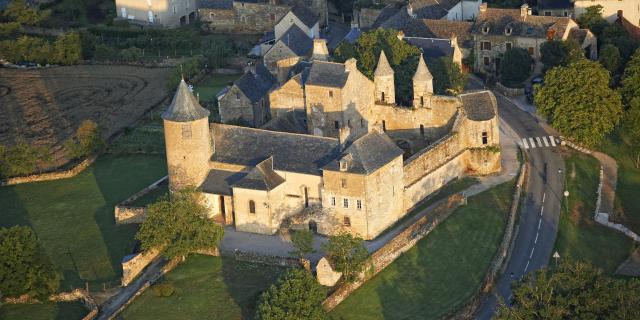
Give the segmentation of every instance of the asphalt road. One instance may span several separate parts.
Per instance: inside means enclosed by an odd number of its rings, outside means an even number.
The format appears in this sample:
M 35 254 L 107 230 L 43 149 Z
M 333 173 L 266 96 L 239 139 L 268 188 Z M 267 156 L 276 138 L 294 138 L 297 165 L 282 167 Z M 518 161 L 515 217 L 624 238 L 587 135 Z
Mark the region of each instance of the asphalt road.
M 497 281 L 495 294 L 482 304 L 476 314 L 476 319 L 491 319 L 495 312 L 499 298 L 508 303 L 511 296 L 511 282 L 520 280 L 526 274 L 541 268 L 547 265 L 552 255 L 558 227 L 558 223 L 564 189 L 564 163 L 557 147 L 549 147 L 525 148 L 526 157 L 530 164 L 530 168 L 524 190 L 522 209 L 520 215 L 515 243 L 505 271 Z M 550 137 L 554 132 L 547 132 L 532 115 L 520 109 L 505 98 L 496 93 L 500 117 L 509 124 L 521 138 Z

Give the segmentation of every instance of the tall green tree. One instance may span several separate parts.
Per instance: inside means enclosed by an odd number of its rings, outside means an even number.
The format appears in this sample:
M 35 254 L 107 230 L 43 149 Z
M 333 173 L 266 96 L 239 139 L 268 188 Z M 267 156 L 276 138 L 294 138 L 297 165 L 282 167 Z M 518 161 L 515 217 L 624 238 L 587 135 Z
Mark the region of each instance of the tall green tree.
M 426 63 L 433 77 L 433 89 L 436 94 L 445 95 L 456 95 L 462 93 L 462 92 L 467 81 L 467 75 L 463 73 L 458 64 L 454 63 L 450 57 L 441 57 L 433 59 L 429 59 Z M 412 77 L 415 70 L 413 70 Z
M 302 319 L 317 320 L 328 319 L 322 306 L 322 302 L 326 297 L 326 291 L 310 274 L 303 270 L 298 268 L 288 270 L 284 277 L 278 280 L 276 284 L 272 285 L 269 290 L 263 293 L 257 310 L 256 319 L 261 320 L 295 320 Z
M 627 110 L 623 118 L 622 135 L 623 140 L 632 148 L 628 148 L 632 153 L 631 155 L 633 159 L 636 168 L 640 168 L 640 107 L 634 107 Z
M 558 268 L 544 268 L 536 272 L 534 276 L 529 275 L 513 289 L 513 307 L 508 307 L 503 304 L 498 308 L 496 319 L 501 320 L 514 319 L 637 319 L 640 315 L 638 307 L 640 303 L 640 279 L 614 279 L 603 275 L 602 271 L 585 262 L 564 261 Z
M 326 257 L 337 272 L 342 272 L 344 281 L 353 282 L 358 280 L 360 273 L 363 269 L 368 258 L 368 252 L 364 246 L 364 242 L 362 238 L 354 236 L 348 233 L 344 232 L 337 235 L 331 236 L 328 241 L 322 245 L 322 249 L 325 253 Z
M 36 235 L 29 227 L 23 226 L 15 226 L 11 228 L 0 228 L 0 255 L 1 259 L 0 266 L 0 292 L 4 296 L 18 296 L 24 294 L 28 294 L 33 297 L 43 298 L 53 293 L 58 289 L 60 278 L 58 273 L 54 270 L 53 266 L 37 243 Z
M 520 87 L 523 81 L 525 81 L 529 76 L 531 72 L 531 68 L 532 60 L 526 49 L 518 48 L 512 48 L 511 50 L 507 50 L 504 55 L 501 64 L 501 79 L 502 83 L 509 87 Z
M 65 142 L 65 149 L 67 150 L 68 156 L 72 159 L 82 158 L 101 151 L 104 147 L 105 143 L 100 134 L 97 124 L 91 120 L 85 120 L 80 125 L 76 131 L 74 136 L 69 139 Z
M 13 0 L 6 8 L 3 13 L 3 15 L 6 20 L 16 22 L 22 25 L 26 25 L 31 26 L 37 25 L 48 16 L 50 15 L 50 11 L 48 10 L 41 11 L 34 7 L 27 5 L 27 2 L 23 0 Z
M 629 108 L 640 108 L 640 48 L 633 55 L 625 67 L 622 78 L 621 85 L 621 91 L 624 104 Z
M 599 37 L 602 31 L 608 24 L 602 15 L 603 6 L 599 5 L 595 5 L 586 8 L 585 12 L 580 15 L 576 20 L 581 27 L 584 28 L 589 29 L 593 32 Z
M 621 58 L 619 49 L 615 46 L 611 44 L 605 44 L 600 50 L 598 60 L 612 75 L 620 68 L 621 62 Z
M 544 70 L 548 70 L 557 66 L 565 66 L 578 61 L 584 58 L 584 54 L 578 43 L 573 40 L 560 41 L 556 40 L 548 41 L 542 44 L 540 48 L 541 57 L 541 61 L 544 65 Z
M 60 36 L 55 40 L 54 45 L 54 57 L 53 59 L 56 63 L 64 65 L 69 65 L 77 63 L 78 61 L 82 59 L 82 48 L 81 43 L 80 34 L 76 32 L 71 32 Z
M 0 177 L 6 177 L 23 176 L 39 172 L 51 165 L 52 157 L 48 147 L 44 146 L 38 147 L 23 141 L 20 141 L 13 146 L 7 147 L 0 144 Z
M 605 135 L 611 132 L 620 119 L 622 112 L 622 104 L 620 94 L 609 87 L 610 79 L 609 72 L 596 62 L 584 59 L 565 67 L 557 67 L 548 71 L 544 79 L 544 85 L 536 91 L 535 100 L 539 113 L 547 118 L 552 126 L 574 141 L 589 147 L 597 145 Z
M 171 198 L 165 196 L 158 201 L 148 206 L 147 215 L 135 237 L 141 241 L 143 250 L 148 250 L 156 248 L 164 248 L 163 255 L 169 258 L 180 257 L 185 257 L 201 249 L 209 249 L 213 247 L 217 247 L 223 236 L 224 232 L 223 228 L 207 217 L 207 209 L 200 203 L 200 196 L 195 189 L 190 188 L 172 193 Z
M 313 232 L 310 230 L 298 230 L 291 235 L 291 239 L 295 250 L 291 252 L 301 258 L 304 258 L 305 255 L 312 253 L 315 251 L 313 247 Z

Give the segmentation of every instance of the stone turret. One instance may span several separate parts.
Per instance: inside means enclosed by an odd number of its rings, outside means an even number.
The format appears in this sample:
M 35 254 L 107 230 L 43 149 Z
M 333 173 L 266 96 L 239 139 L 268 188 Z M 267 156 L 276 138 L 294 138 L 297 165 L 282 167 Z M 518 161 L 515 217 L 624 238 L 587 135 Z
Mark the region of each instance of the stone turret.
M 209 171 L 208 165 L 209 159 L 213 153 L 208 119 L 210 112 L 200 106 L 196 98 L 191 92 L 183 79 L 181 81 L 170 105 L 162 115 L 163 119 L 170 192 L 174 192 L 189 186 L 199 187 L 206 177 Z
M 379 58 L 378 64 L 374 74 L 375 92 L 375 100 L 381 102 L 395 104 L 394 72 L 389 63 L 387 59 L 384 51 L 381 51 Z
M 418 66 L 413 78 L 413 86 L 414 98 L 413 105 L 416 107 L 429 107 L 429 99 L 433 93 L 433 77 L 428 69 L 424 60 L 423 56 L 421 54 L 419 61 Z
M 328 61 L 329 53 L 327 46 L 326 39 L 316 38 L 314 39 L 313 40 L 313 44 L 312 59 L 315 60 Z

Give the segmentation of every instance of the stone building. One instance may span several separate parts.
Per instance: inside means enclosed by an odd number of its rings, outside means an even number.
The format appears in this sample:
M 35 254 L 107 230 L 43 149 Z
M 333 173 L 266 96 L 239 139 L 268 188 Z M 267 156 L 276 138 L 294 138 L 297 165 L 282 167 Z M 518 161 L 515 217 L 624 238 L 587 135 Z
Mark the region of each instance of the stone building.
M 175 27 L 195 22 L 197 18 L 197 0 L 172 1 L 168 0 L 116 0 L 116 4 L 117 18 L 129 21 L 136 24 L 147 25 L 158 25 L 166 27 Z
M 224 123 L 235 122 L 257 127 L 261 126 L 270 119 L 268 92 L 273 88 L 276 83 L 276 79 L 264 66 L 259 64 L 255 68 L 251 68 L 245 72 L 242 76 L 231 85 L 223 89 L 217 96 L 218 103 L 221 121 Z
M 478 16 L 479 10 L 482 0 L 411 0 L 407 1 L 385 1 L 385 3 L 389 3 L 386 7 L 380 10 L 365 8 L 356 11 L 355 18 L 361 28 L 372 28 L 383 27 L 384 24 L 392 24 L 403 23 L 411 19 L 418 20 L 426 19 L 456 21 L 469 21 L 474 19 Z
M 585 52 L 586 58 L 597 59 L 597 39 L 588 29 L 580 29 L 576 22 L 569 17 L 539 16 L 531 15 L 531 9 L 525 4 L 519 9 L 504 9 L 488 8 L 484 2 L 480 10 L 480 14 L 472 30 L 474 38 L 476 56 L 474 70 L 484 73 L 493 74 L 500 74 L 500 62 L 505 51 L 516 47 L 525 49 L 529 52 L 538 69 L 541 67 L 540 60 L 540 46 L 551 39 L 561 41 L 572 39 L 576 41 Z
M 608 22 L 612 23 L 616 21 L 619 15 L 623 15 L 629 22 L 636 26 L 640 26 L 640 3 L 636 0 L 573 0 L 575 16 L 578 17 L 584 13 L 589 6 L 601 5 L 603 7 L 602 11 L 602 15 Z
M 536 8 L 537 10 L 537 14 L 543 16 L 571 17 L 573 16 L 574 7 L 573 0 L 538 0 Z
M 423 199 L 453 179 L 467 174 L 480 175 L 500 171 L 499 135 L 495 97 L 488 91 L 473 92 L 456 97 L 434 96 L 431 75 L 422 58 L 414 76 L 414 106 L 398 107 L 393 98 L 393 71 L 382 54 L 376 78 L 372 82 L 358 70 L 354 58 L 342 64 L 320 60 L 302 61 L 291 70 L 290 77 L 268 95 L 272 120 L 261 129 L 206 122 L 208 112 L 201 107 L 183 82 L 179 87 L 172 104 L 163 115 L 171 191 L 188 185 L 199 187 L 211 216 L 235 227 L 239 231 L 269 234 L 276 233 L 282 224 L 304 226 L 319 233 L 329 235 L 344 231 L 359 235 L 366 239 L 373 239 L 409 212 Z M 235 92 L 230 89 L 224 94 L 233 98 Z
M 203 23 L 203 27 L 212 32 L 227 33 L 237 33 L 252 34 L 268 32 L 273 30 L 276 25 L 296 7 L 303 7 L 308 9 L 319 24 L 324 26 L 326 21 L 326 12 L 327 4 L 326 0 L 306 0 L 302 1 L 292 0 L 255 0 L 251 1 L 229 0 L 199 0 L 198 8 L 198 12 L 200 19 Z

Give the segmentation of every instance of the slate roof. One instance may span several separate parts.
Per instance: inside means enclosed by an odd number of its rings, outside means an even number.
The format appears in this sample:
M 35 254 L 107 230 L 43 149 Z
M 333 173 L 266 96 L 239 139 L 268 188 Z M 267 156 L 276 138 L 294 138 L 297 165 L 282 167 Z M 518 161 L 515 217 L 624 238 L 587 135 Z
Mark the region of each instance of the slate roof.
M 283 183 L 286 180 L 283 178 L 273 170 L 273 158 L 270 157 L 256 165 L 248 174 L 233 185 L 234 189 L 236 187 L 246 189 L 270 191 Z
M 198 8 L 219 9 L 233 10 L 233 0 L 199 0 L 198 3 Z
M 464 109 L 468 119 L 475 121 L 484 121 L 492 119 L 496 116 L 497 104 L 495 96 L 489 91 L 477 91 L 475 92 L 467 93 L 460 95 Z
M 182 79 L 179 84 L 176 92 L 170 105 L 165 112 L 163 112 L 161 116 L 165 120 L 177 122 L 184 122 L 193 121 L 208 117 L 210 113 L 208 110 L 201 107 L 195 96 L 190 91 L 184 79 Z
M 370 132 L 352 143 L 342 154 L 341 158 L 348 162 L 347 172 L 362 174 L 369 174 L 374 172 L 394 159 L 403 154 L 403 152 L 386 134 L 374 132 Z M 339 160 L 337 159 L 326 166 L 324 170 L 336 171 L 340 170 Z
M 358 41 L 362 33 L 362 31 L 358 28 L 354 27 L 350 29 L 350 30 L 345 36 L 343 40 L 344 41 L 345 41 L 348 43 L 353 44 Z
M 348 76 L 344 64 L 319 61 L 315 60 L 309 70 L 309 74 L 305 83 L 313 85 L 341 88 L 345 85 Z
M 215 169 L 210 171 L 201 186 L 201 189 L 206 193 L 221 195 L 232 195 L 232 191 L 231 186 L 248 174 L 246 172 L 242 172 L 228 171 Z
M 388 20 L 400 12 L 403 8 L 400 3 L 392 3 L 383 8 L 380 12 L 378 16 L 372 26 L 375 28 L 380 27 L 382 23 L 386 22 Z
M 539 16 L 533 15 L 527 15 L 522 18 L 520 9 L 510 9 L 488 8 L 485 12 L 481 12 L 473 28 L 472 34 L 484 34 L 482 31 L 485 26 L 489 27 L 488 35 L 505 35 L 505 30 L 507 26 L 512 28 L 512 36 L 517 36 L 535 38 L 546 38 L 546 32 L 550 29 L 555 30 L 555 39 L 562 39 L 565 32 L 571 19 L 567 17 Z
M 313 47 L 313 40 L 302 30 L 298 26 L 294 24 L 286 31 L 278 41 L 281 42 L 291 49 L 292 52 L 299 56 L 304 56 L 308 54 L 312 51 Z
M 267 70 L 265 66 L 261 64 L 257 64 L 254 72 L 248 71 L 236 81 L 234 83 L 243 94 L 253 102 L 257 102 L 268 93 L 271 88 L 277 83 L 277 79 Z
M 379 56 L 378 65 L 377 63 L 376 69 L 374 73 L 375 76 L 380 76 L 391 75 L 395 74 L 389 63 L 385 53 L 383 49 Z
M 405 31 L 405 36 L 412 36 L 428 38 L 450 39 L 454 35 L 456 35 L 459 46 L 465 48 L 472 48 L 474 44 L 473 41 L 473 36 L 471 33 L 474 22 L 462 21 L 434 20 L 430 19 L 423 19 L 418 21 L 417 22 L 414 28 L 410 29 L 409 32 Z
M 310 9 L 305 6 L 301 4 L 299 4 L 294 6 L 291 10 L 292 13 L 304 24 L 309 28 L 311 28 L 316 24 L 318 23 L 318 18 Z
M 317 175 L 321 175 L 321 168 L 339 155 L 339 143 L 337 139 L 306 135 L 278 132 L 259 129 L 213 123 L 212 128 L 212 135 L 215 142 L 215 151 L 212 157 L 212 161 L 247 166 L 254 166 L 273 155 L 273 164 L 275 170 Z
M 447 56 L 452 56 L 453 52 L 453 48 L 451 46 L 451 41 L 447 39 L 425 38 L 405 37 L 404 40 L 408 43 L 419 48 L 422 52 L 424 57 L 431 58 L 437 58 Z
M 274 131 L 294 133 L 304 134 L 308 133 L 306 124 L 305 123 L 306 118 L 306 114 L 304 110 L 292 110 L 287 112 L 283 115 L 281 115 L 276 118 L 271 120 L 262 126 L 261 129 L 269 130 Z M 300 75 L 295 76 L 299 77 Z
M 574 7 L 573 1 L 569 0 L 538 0 L 537 3 L 537 8 L 540 9 L 570 9 Z

